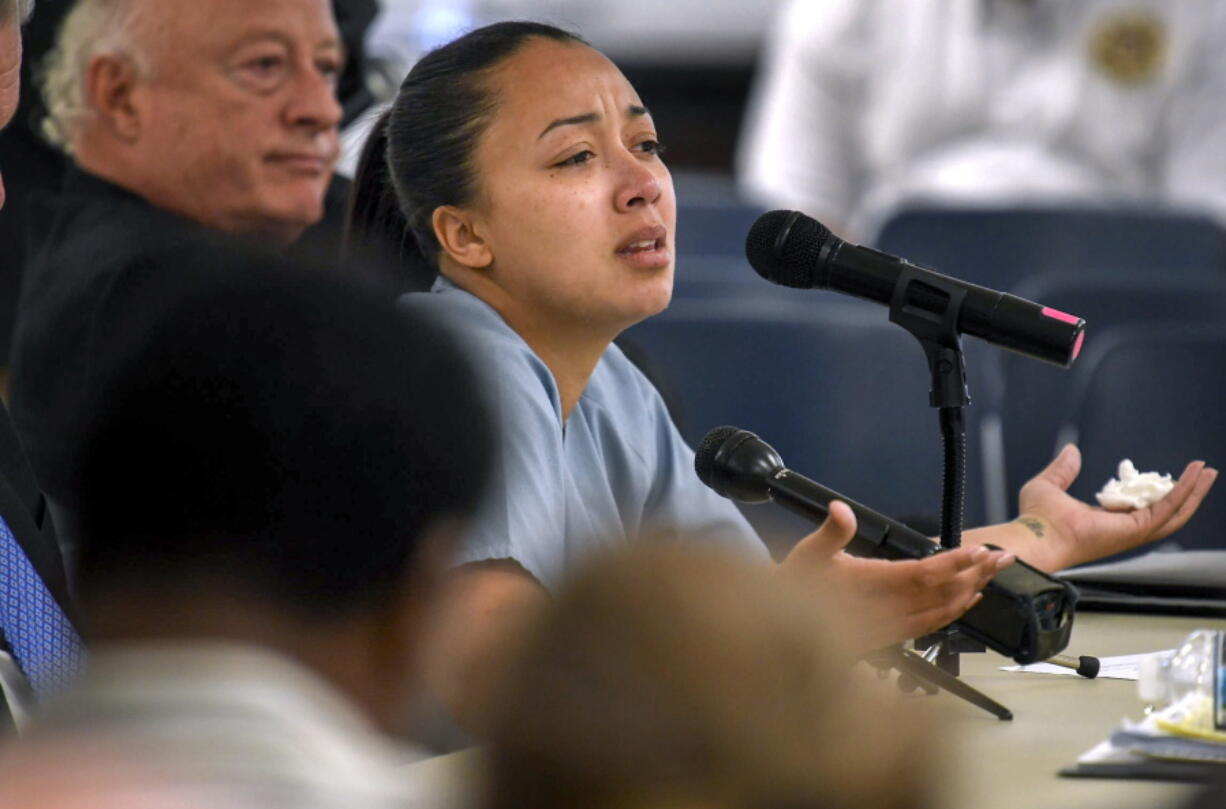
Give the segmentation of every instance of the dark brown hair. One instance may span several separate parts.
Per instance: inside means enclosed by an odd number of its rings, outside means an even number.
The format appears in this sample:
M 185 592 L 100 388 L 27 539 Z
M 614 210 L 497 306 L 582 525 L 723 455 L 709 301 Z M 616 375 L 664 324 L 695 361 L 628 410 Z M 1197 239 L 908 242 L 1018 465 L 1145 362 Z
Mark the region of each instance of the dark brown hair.
M 919 726 L 891 692 L 877 705 L 861 692 L 838 632 L 850 629 L 834 602 L 821 601 L 775 571 L 704 543 L 646 541 L 590 560 L 560 592 L 535 625 L 494 702 L 488 752 L 490 775 L 485 809 L 589 807 L 593 809 L 708 806 L 717 809 L 920 809 L 934 804 L 927 749 L 919 750 Z

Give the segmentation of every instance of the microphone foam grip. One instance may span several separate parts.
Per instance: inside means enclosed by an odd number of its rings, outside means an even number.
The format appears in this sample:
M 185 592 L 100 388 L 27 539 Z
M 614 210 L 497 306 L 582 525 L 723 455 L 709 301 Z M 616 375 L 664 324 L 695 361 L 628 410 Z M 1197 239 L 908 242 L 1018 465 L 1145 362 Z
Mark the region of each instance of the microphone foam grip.
M 835 237 L 830 230 L 814 219 L 796 211 L 776 210 L 761 215 L 751 227 L 746 239 L 746 256 L 752 267 L 766 280 L 788 287 L 809 289 L 816 286 L 819 256 L 826 243 Z

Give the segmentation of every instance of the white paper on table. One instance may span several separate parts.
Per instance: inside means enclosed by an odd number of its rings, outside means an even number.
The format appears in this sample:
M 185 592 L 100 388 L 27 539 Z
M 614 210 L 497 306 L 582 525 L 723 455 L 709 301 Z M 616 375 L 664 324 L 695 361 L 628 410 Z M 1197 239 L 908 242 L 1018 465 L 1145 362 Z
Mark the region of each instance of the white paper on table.
M 1102 764 L 1106 763 L 1119 764 L 1137 764 L 1145 761 L 1145 757 L 1129 750 L 1117 747 L 1108 738 L 1078 757 L 1077 762 L 1081 764 Z
M 1100 658 L 1100 668 L 1097 678 L 1115 679 L 1137 681 L 1142 659 L 1154 654 L 1170 654 L 1171 650 L 1146 653 Z M 1074 669 L 1041 662 L 1022 666 L 1010 666 L 1000 667 L 1004 671 L 1061 675 L 1079 677 Z

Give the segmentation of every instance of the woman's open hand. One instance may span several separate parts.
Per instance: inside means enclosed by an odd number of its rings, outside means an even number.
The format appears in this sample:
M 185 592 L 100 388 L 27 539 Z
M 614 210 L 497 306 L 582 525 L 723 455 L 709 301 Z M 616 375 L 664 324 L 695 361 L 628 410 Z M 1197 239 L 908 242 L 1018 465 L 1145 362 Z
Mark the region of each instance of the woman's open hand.
M 1033 535 L 1027 541 L 1033 550 L 985 536 L 981 540 L 1010 547 L 1032 565 L 1050 571 L 1089 561 L 1165 537 L 1182 527 L 1192 517 L 1217 477 L 1217 471 L 1200 461 L 1190 462 L 1171 491 L 1162 499 L 1145 508 L 1127 512 L 1112 512 L 1080 501 L 1068 495 L 1067 490 L 1080 472 L 1081 458 L 1079 450 L 1072 444 L 1066 446 L 1046 468 L 1022 487 L 1019 497 L 1019 523 Z M 983 529 L 986 533 L 1000 527 Z
M 844 502 L 833 502 L 823 526 L 800 541 L 781 564 L 781 570 L 833 602 L 833 606 L 841 608 L 856 635 L 851 640 L 866 651 L 926 634 L 955 621 L 981 598 L 980 591 L 997 572 L 1015 560 L 1013 554 L 980 547 L 964 547 L 918 560 L 893 561 L 853 557 L 843 550 L 855 534 L 856 516 Z

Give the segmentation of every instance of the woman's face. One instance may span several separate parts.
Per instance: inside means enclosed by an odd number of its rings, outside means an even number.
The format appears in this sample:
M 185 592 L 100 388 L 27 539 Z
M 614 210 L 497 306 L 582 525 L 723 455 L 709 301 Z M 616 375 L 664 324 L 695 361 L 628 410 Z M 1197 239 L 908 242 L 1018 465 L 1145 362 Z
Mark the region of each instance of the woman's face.
M 496 112 L 478 143 L 474 157 L 478 179 L 478 198 L 472 207 L 475 231 L 488 245 L 494 260 L 485 271 L 505 295 L 505 303 L 539 325 L 602 330 L 614 333 L 667 307 L 672 291 L 676 205 L 670 174 L 660 158 L 654 123 L 630 83 L 606 57 L 585 45 L 533 38 L 496 70 L 491 79 L 497 102 Z

